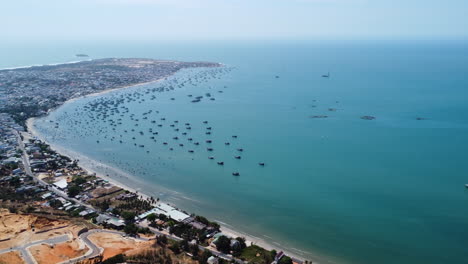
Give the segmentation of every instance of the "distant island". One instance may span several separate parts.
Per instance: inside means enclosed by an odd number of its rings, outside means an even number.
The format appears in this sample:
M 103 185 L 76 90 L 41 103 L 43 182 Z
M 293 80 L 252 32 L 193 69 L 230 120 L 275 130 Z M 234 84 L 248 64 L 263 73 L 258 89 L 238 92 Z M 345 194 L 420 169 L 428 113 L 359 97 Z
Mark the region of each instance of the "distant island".
M 79 57 L 89 57 L 89 55 L 85 54 L 77 54 L 74 56 Z

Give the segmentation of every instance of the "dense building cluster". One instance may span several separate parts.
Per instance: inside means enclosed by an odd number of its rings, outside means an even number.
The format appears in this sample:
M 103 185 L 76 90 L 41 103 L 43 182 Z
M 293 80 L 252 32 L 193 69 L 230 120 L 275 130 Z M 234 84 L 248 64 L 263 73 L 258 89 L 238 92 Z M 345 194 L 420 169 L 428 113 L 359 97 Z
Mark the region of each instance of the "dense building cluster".
M 62 104 L 69 99 L 114 88 L 118 88 L 157 80 L 167 77 L 184 68 L 203 67 L 218 67 L 218 63 L 198 62 L 187 62 L 165 61 L 146 59 L 100 59 L 75 63 L 12 69 L 0 70 L 0 112 L 9 113 L 20 125 L 24 125 L 24 121 L 28 118 L 45 114 L 49 110 Z

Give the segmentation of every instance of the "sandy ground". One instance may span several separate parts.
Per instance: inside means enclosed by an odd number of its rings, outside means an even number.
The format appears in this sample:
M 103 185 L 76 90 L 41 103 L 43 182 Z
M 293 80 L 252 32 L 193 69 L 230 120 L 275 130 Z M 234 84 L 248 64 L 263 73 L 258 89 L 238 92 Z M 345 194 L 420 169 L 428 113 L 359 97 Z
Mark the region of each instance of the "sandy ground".
M 5 253 L 0 255 L 0 264 L 23 264 L 24 262 L 21 257 L 19 252 L 17 251 L 13 251 L 15 252 L 11 252 Z
M 0 249 L 12 247 L 19 245 L 23 245 L 33 241 L 45 239 L 52 237 L 70 233 L 71 229 L 69 228 L 65 228 L 37 234 L 36 231 L 46 230 L 70 224 L 64 221 L 53 221 L 46 218 L 31 215 L 11 214 L 6 210 L 2 210 L 0 213 L 0 239 L 11 238 L 7 241 L 0 242 Z
M 154 241 L 140 241 L 130 238 L 126 238 L 121 236 L 117 234 L 103 233 L 93 233 L 88 238 L 94 243 L 98 246 L 104 249 L 103 254 L 104 259 L 109 258 L 118 254 L 124 253 L 128 255 L 134 254 L 139 252 L 142 250 L 151 248 Z
M 68 241 L 54 246 L 44 245 L 39 245 L 29 248 L 29 250 L 38 263 L 39 264 L 53 264 L 61 262 L 81 256 L 85 254 L 89 249 L 81 243 L 76 240 L 72 241 Z
M 7 209 L 0 211 L 0 239 L 11 238 L 7 241 L 0 242 L 0 249 L 2 249 L 26 244 L 34 241 L 41 240 L 66 234 L 74 235 L 81 227 L 73 225 L 65 221 L 55 220 L 50 220 L 46 218 L 31 215 L 15 214 L 9 213 Z M 39 231 L 43 231 L 62 226 L 68 226 L 64 228 L 52 230 L 42 233 L 36 233 Z

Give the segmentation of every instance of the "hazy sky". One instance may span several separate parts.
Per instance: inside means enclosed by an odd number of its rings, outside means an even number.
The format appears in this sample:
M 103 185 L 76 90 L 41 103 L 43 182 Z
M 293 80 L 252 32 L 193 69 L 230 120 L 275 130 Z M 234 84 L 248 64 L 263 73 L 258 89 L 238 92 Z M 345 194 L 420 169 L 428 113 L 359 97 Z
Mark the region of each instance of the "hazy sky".
M 35 40 L 50 39 L 63 40 L 90 39 L 116 39 L 125 40 L 132 39 L 149 40 L 172 39 L 268 39 L 272 38 L 287 39 L 296 38 L 304 39 L 315 38 L 377 39 L 468 38 L 468 0 L 0 0 L 0 40 Z

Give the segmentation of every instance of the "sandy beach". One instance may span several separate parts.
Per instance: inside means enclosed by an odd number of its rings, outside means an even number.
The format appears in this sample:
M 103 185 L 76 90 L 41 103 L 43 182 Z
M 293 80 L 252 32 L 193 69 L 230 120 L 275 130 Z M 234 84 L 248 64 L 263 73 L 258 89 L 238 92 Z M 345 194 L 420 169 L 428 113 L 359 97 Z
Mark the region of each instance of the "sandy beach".
M 27 127 L 31 137 L 36 138 L 50 145 L 53 150 L 73 160 L 78 160 L 78 165 L 90 174 L 94 174 L 114 185 L 126 190 L 137 193 L 144 198 L 149 198 L 153 196 L 147 194 L 136 186 L 142 186 L 147 184 L 130 174 L 116 168 L 90 158 L 82 154 L 52 143 L 47 141 L 43 135 L 42 135 L 35 129 L 34 124 L 36 118 L 31 118 L 27 120 Z M 302 259 L 304 258 L 286 249 L 284 249 L 278 246 L 275 246 L 261 238 L 255 237 L 245 233 L 236 230 L 223 223 L 219 223 L 221 227 L 221 232 L 227 236 L 236 237 L 245 237 L 247 245 L 254 244 L 258 245 L 268 250 L 274 249 L 278 251 L 282 250 L 288 255 L 297 259 Z M 159 191 L 172 194 L 171 195 L 182 197 L 180 193 L 158 186 Z M 100 95 L 109 92 L 110 90 L 94 94 L 92 96 Z M 129 186 L 129 182 L 133 183 L 134 187 Z M 176 207 L 179 205 L 170 203 Z M 71 100 L 77 100 L 77 98 Z
M 141 191 L 141 189 L 137 186 L 144 186 L 148 184 L 130 174 L 116 168 L 92 159 L 84 155 L 48 141 L 35 128 L 34 122 L 39 118 L 29 118 L 26 123 L 27 129 L 31 137 L 37 138 L 50 145 L 53 150 L 73 160 L 78 160 L 79 166 L 91 174 L 96 174 L 96 176 L 101 178 L 118 187 L 132 192 L 136 192 L 144 198 L 155 197 Z M 220 223 L 222 233 L 232 237 L 245 237 L 247 245 L 256 244 L 268 250 L 276 249 L 278 251 L 282 250 L 288 255 L 297 259 L 304 259 L 298 254 L 296 254 L 287 249 L 272 245 L 272 243 L 265 240 L 236 230 L 230 226 L 228 227 L 225 223 Z M 95 93 L 77 97 L 66 101 L 62 106 L 80 99 L 84 98 L 100 96 L 117 90 L 139 86 L 148 84 L 158 82 L 171 76 L 167 76 L 156 80 L 128 86 L 114 88 Z M 156 186 L 160 192 L 168 193 L 173 196 L 184 197 L 183 194 L 177 192 L 160 186 Z M 176 207 L 179 205 L 171 203 L 170 204 Z M 49 112 L 56 110 L 52 109 Z

